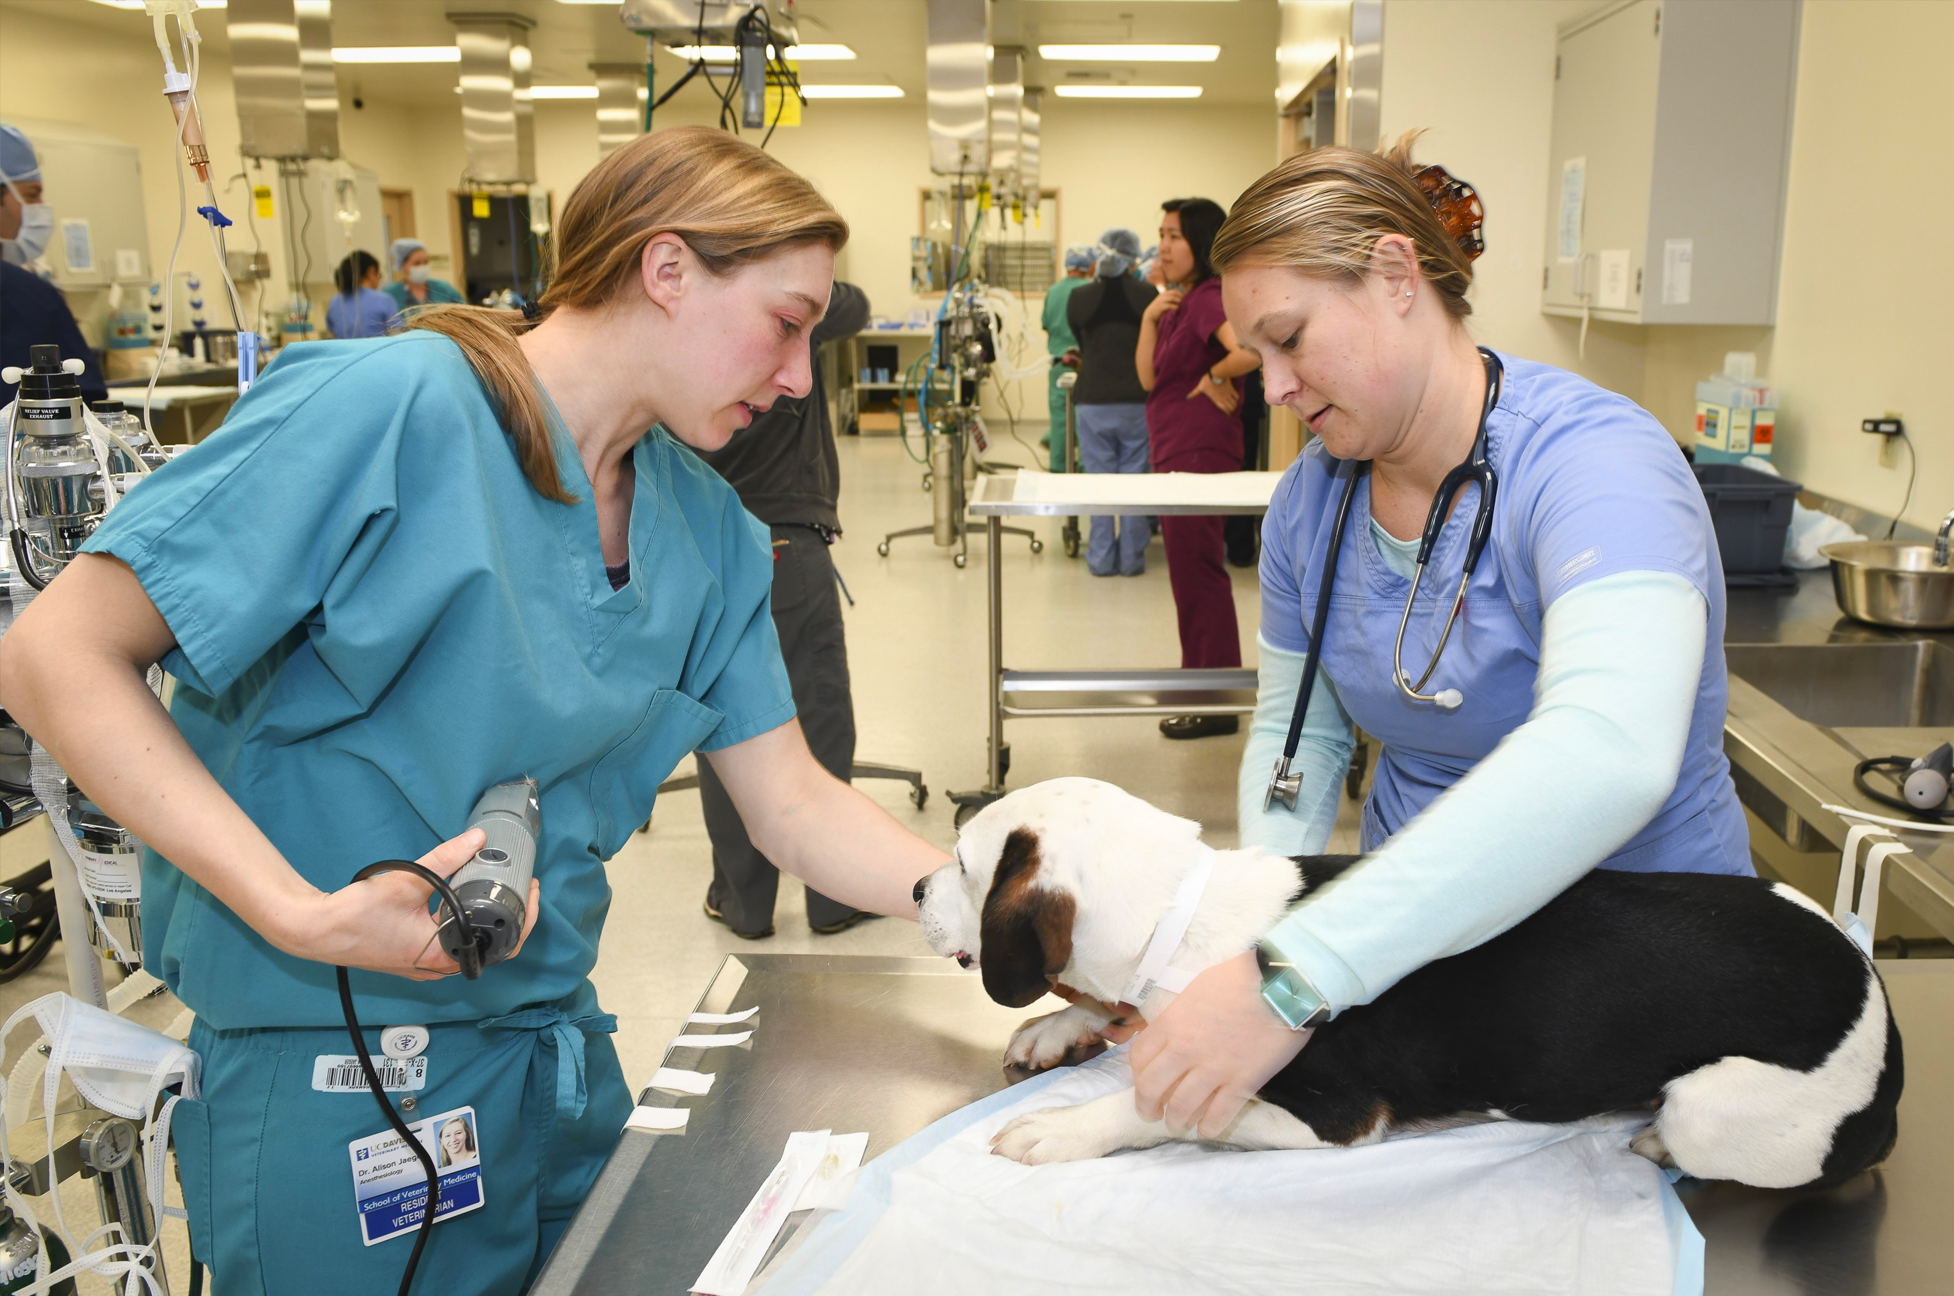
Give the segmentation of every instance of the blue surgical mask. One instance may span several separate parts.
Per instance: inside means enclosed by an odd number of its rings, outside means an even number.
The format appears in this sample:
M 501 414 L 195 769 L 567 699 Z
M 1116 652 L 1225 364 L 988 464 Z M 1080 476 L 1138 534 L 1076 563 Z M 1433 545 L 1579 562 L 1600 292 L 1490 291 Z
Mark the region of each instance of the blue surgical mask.
M 20 230 L 14 239 L 0 240 L 0 257 L 13 264 L 24 265 L 36 259 L 46 250 L 55 227 L 55 221 L 51 207 L 44 203 L 27 203 L 12 182 L 8 180 L 6 188 L 20 206 L 22 213 Z

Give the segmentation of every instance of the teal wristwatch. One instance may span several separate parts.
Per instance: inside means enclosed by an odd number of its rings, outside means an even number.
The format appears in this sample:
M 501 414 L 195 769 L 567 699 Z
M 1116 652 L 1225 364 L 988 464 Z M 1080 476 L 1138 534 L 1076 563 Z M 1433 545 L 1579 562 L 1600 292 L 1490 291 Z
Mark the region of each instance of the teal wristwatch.
M 1312 1029 L 1328 1021 L 1333 1013 L 1326 999 L 1305 974 L 1287 961 L 1287 956 L 1267 939 L 1257 946 L 1257 961 L 1263 973 L 1262 998 L 1282 1021 L 1293 1030 Z

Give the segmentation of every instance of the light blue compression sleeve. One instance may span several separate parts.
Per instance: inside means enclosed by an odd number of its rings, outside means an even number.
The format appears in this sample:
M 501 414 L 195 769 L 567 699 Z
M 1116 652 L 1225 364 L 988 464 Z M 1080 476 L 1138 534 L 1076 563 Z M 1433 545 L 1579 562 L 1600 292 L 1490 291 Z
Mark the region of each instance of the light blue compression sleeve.
M 1523 920 L 1631 839 L 1663 806 L 1679 776 L 1707 640 L 1707 603 L 1693 585 L 1674 574 L 1638 570 L 1603 577 L 1563 595 L 1546 612 L 1535 705 L 1527 721 L 1365 863 L 1293 910 L 1268 935 L 1337 1011 L 1372 1000 L 1410 972 L 1434 960 L 1470 949 Z
M 1296 807 L 1292 812 L 1278 804 L 1264 811 L 1267 787 L 1286 741 L 1303 673 L 1306 656 L 1274 647 L 1258 635 L 1258 688 L 1256 705 L 1238 777 L 1238 820 L 1242 846 L 1259 845 L 1285 855 L 1321 854 L 1334 828 L 1345 774 L 1354 748 L 1354 725 L 1342 706 L 1334 685 L 1320 667 L 1291 771 L 1303 775 Z

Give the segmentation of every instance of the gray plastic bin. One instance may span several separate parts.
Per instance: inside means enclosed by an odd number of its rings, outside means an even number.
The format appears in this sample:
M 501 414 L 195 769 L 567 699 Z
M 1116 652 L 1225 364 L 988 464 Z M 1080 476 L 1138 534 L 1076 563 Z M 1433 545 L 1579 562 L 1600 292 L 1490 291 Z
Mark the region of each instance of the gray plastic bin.
M 1779 573 L 1783 564 L 1783 552 L 1795 497 L 1802 485 L 1737 464 L 1694 464 L 1694 472 L 1710 509 L 1725 574 L 1729 576 L 1759 576 Z

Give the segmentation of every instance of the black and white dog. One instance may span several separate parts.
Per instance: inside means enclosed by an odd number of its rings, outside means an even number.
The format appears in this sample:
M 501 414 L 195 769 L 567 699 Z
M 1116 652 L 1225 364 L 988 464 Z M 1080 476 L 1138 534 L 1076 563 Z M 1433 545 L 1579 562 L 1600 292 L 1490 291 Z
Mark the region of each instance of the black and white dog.
M 1517 926 L 1471 950 L 1433 963 L 1324 1025 L 1218 1141 L 1244 1149 L 1296 1149 L 1373 1142 L 1394 1129 L 1438 1127 L 1465 1115 L 1560 1123 L 1623 1110 L 1655 1111 L 1634 1150 L 1696 1176 L 1774 1188 L 1835 1183 L 1879 1163 L 1893 1147 L 1902 1077 L 1901 1043 L 1877 972 L 1819 906 L 1790 888 L 1750 877 L 1594 871 Z M 1067 777 L 1017 791 L 975 815 L 959 837 L 955 861 L 917 884 L 923 932 L 935 951 L 980 968 L 987 993 L 1002 1005 L 1026 1006 L 1058 984 L 1090 997 L 1019 1030 L 1006 1060 L 1048 1068 L 1076 1044 L 1099 1037 L 1198 853 L 1200 828 L 1099 781 Z M 1298 899 L 1355 863 L 1355 857 L 1286 858 L 1254 849 L 1220 852 L 1173 963 L 1192 972 L 1248 950 Z M 1029 1164 L 1085 1159 L 1187 1137 L 1139 1117 L 1129 1089 L 1082 1105 L 1023 1116 L 999 1133 L 996 1151 Z M 1157 1015 L 1168 993 L 1156 990 L 1139 1009 Z

